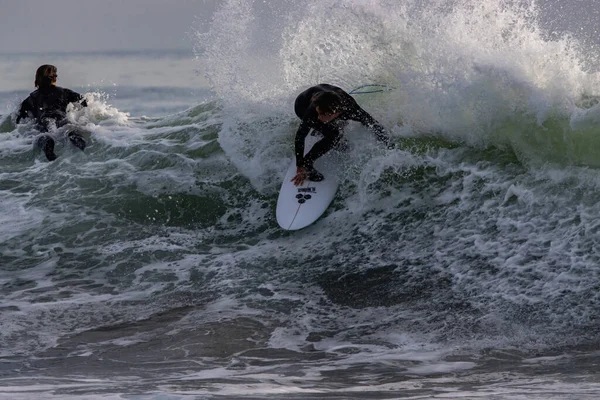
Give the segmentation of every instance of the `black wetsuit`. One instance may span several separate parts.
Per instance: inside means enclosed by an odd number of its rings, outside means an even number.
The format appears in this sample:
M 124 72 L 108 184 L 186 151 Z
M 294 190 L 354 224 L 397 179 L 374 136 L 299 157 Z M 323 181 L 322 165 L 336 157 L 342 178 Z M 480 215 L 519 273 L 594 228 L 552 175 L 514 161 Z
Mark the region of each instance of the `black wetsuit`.
M 295 101 L 295 113 L 301 119 L 301 123 L 296 134 L 295 143 L 296 166 L 312 169 L 314 161 L 332 149 L 342 138 L 341 126 L 340 121 L 354 120 L 359 122 L 371 129 L 376 135 L 378 139 L 389 146 L 389 138 L 384 129 L 377 121 L 357 104 L 353 97 L 339 87 L 327 84 L 322 84 L 310 88 L 300 94 Z M 318 114 L 315 107 L 312 103 L 312 99 L 315 94 L 324 91 L 332 91 L 338 94 L 342 100 L 342 106 L 338 117 L 327 123 L 322 123 L 318 118 Z M 314 145 L 304 157 L 305 140 L 311 128 L 321 133 L 324 137 Z
M 47 132 L 49 129 L 50 121 L 54 120 L 57 127 L 66 124 L 66 109 L 69 103 L 79 102 L 83 99 L 81 95 L 69 89 L 59 87 L 53 86 L 41 88 L 31 93 L 29 97 L 22 102 L 16 122 L 19 123 L 21 119 L 28 118 L 35 118 L 38 129 L 42 132 Z M 84 100 L 81 105 L 85 106 L 87 105 Z
M 29 118 L 33 118 L 36 120 L 37 128 L 40 132 L 48 132 L 53 123 L 57 128 L 68 123 L 66 116 L 66 110 L 69 103 L 81 102 L 82 107 L 88 105 L 81 95 L 69 89 L 59 87 L 52 85 L 43 87 L 31 93 L 29 97 L 22 102 L 16 121 L 18 124 L 22 119 Z M 48 135 L 41 135 L 36 141 L 37 146 L 43 149 L 49 160 L 54 160 L 56 157 L 53 152 L 54 144 L 54 139 Z M 85 142 L 77 132 L 73 130 L 67 133 L 67 136 L 73 144 L 82 150 L 85 148 Z

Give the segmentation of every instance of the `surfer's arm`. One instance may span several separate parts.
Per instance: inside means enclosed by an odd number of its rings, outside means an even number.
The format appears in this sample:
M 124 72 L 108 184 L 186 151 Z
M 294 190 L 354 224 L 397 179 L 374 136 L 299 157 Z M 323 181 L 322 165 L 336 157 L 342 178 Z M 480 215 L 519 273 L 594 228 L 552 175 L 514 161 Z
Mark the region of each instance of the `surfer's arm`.
M 83 97 L 82 95 L 69 89 L 64 89 L 67 94 L 67 99 L 69 103 L 78 103 L 82 105 L 80 106 L 87 107 L 87 102 Z
M 369 129 L 374 132 L 378 140 L 385 144 L 388 148 L 392 148 L 395 146 L 390 142 L 390 138 L 383 126 L 368 113 L 356 104 L 350 116 L 350 119 L 359 122 Z
M 304 167 L 304 156 L 305 140 L 311 129 L 309 125 L 306 120 L 302 120 L 302 121 L 297 131 L 295 139 L 295 149 L 296 163 L 297 167 Z

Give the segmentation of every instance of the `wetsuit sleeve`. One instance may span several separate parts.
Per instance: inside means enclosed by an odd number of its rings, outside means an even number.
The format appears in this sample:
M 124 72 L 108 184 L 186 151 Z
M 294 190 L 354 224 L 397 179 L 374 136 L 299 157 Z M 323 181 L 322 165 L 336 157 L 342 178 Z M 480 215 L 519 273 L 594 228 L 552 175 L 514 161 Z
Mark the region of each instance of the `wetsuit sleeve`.
M 80 94 L 69 89 L 65 89 L 65 91 L 67 95 L 67 99 L 69 103 L 71 103 L 82 102 L 80 103 L 83 107 L 87 107 L 87 103 Z
M 355 103 L 355 104 L 349 118 L 362 124 L 367 127 L 374 132 L 378 140 L 385 144 L 386 146 L 390 147 L 390 140 L 389 136 L 386 132 L 385 128 L 368 113 Z
M 310 126 L 306 119 L 303 119 L 297 131 L 295 139 L 295 149 L 296 163 L 297 167 L 304 167 L 304 156 L 305 140 L 307 136 L 310 131 Z

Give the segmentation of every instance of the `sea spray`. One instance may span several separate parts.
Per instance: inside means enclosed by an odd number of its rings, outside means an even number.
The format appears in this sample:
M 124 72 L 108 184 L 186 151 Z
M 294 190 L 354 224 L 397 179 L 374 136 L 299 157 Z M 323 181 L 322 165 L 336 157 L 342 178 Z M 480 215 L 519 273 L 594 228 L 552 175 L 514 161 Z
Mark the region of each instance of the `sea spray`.
M 209 43 L 198 47 L 199 53 L 208 60 L 206 76 L 218 96 L 231 107 L 226 111 L 230 120 L 219 140 L 236 165 L 249 173 L 256 185 L 263 189 L 269 185 L 257 176 L 274 177 L 272 172 L 254 173 L 270 164 L 263 156 L 286 154 L 281 141 L 293 138 L 295 119 L 292 110 L 294 96 L 307 87 L 322 82 L 336 84 L 348 90 L 365 83 L 384 83 L 398 88 L 393 92 L 362 97 L 357 100 L 397 137 L 407 133 L 399 127 L 409 124 L 411 131 L 481 148 L 493 146 L 511 148 L 526 163 L 555 162 L 570 164 L 596 165 L 585 149 L 600 133 L 592 126 L 586 134 L 574 134 L 573 129 L 581 126 L 580 100 L 584 94 L 600 94 L 600 81 L 597 74 L 586 69 L 587 49 L 571 35 L 550 36 L 543 27 L 537 2 L 503 1 L 406 2 L 378 1 L 365 3 L 361 1 L 303 2 L 303 6 L 287 12 L 277 8 L 270 17 L 287 22 L 280 30 L 280 46 L 276 51 L 260 41 L 260 24 L 257 20 L 265 16 L 250 1 L 227 1 L 214 17 L 211 30 L 199 37 Z M 252 110 L 271 117 L 260 132 L 248 131 L 245 135 L 246 122 L 256 122 L 258 117 Z M 260 149 L 260 154 L 251 154 L 253 149 Z M 594 120 L 593 115 L 586 114 L 587 120 Z

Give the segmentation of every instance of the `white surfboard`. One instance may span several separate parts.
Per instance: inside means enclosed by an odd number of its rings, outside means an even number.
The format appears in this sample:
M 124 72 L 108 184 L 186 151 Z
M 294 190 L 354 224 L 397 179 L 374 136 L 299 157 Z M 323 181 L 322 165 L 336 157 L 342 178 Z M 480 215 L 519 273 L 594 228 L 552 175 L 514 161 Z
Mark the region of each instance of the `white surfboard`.
M 296 174 L 296 162 L 295 157 L 286 174 L 281 187 L 278 199 L 276 211 L 276 218 L 278 223 L 283 229 L 290 230 L 296 230 L 301 229 L 315 222 L 326 210 L 334 198 L 338 187 L 337 164 L 333 158 L 326 155 L 316 160 L 314 165 L 317 170 L 324 175 L 324 179 L 319 182 L 314 182 L 307 179 L 302 185 L 296 186 L 290 181 Z

